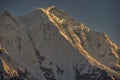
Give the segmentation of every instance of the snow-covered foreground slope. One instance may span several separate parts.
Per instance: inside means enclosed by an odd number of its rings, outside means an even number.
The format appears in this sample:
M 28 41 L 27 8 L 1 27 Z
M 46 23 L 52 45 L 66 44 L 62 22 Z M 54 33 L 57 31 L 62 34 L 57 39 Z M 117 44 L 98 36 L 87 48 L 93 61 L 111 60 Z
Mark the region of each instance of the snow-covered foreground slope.
M 62 11 L 53 6 L 46 9 L 39 9 L 32 12 L 28 14 L 22 16 L 16 17 L 12 15 L 8 12 L 4 12 L 4 13 L 0 15 L 0 73 L 1 77 L 0 78 L 16 80 L 113 80 L 116 76 L 116 78 L 120 78 L 120 64 L 119 60 L 120 54 L 120 48 L 111 41 L 106 34 L 93 31 L 88 28 L 75 20 Z

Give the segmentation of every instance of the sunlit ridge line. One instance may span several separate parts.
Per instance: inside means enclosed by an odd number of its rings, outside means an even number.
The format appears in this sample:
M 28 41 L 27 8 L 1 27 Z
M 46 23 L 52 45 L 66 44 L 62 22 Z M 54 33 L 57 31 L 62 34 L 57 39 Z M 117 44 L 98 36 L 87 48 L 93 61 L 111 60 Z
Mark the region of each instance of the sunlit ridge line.
M 75 42 L 77 44 L 74 45 L 73 43 L 72 45 L 77 48 L 80 53 L 85 57 L 88 59 L 89 63 L 92 63 L 90 64 L 95 65 L 100 68 L 104 70 L 108 70 L 106 71 L 109 72 L 111 74 L 115 75 L 116 77 L 116 75 L 120 77 L 120 74 L 119 74 L 115 71 L 110 68 L 109 68 L 106 66 L 97 61 L 96 59 L 89 55 L 87 51 L 84 49 L 82 47 L 79 43 Z M 63 32 L 60 30 L 59 25 L 51 18 L 56 18 L 58 21 L 59 22 L 60 21 L 59 18 L 58 18 L 53 14 L 48 11 L 52 9 L 53 8 L 49 8 L 47 9 L 42 9 L 43 11 L 48 17 L 51 22 L 55 24 L 53 25 L 56 25 L 59 30 L 60 34 L 64 36 L 62 37 L 66 37 L 64 38 L 70 42 L 70 43 L 73 41 L 69 40 L 69 36 L 68 36 Z M 52 17 L 51 16 L 52 14 Z M 53 17 L 53 16 L 54 16 L 55 17 Z

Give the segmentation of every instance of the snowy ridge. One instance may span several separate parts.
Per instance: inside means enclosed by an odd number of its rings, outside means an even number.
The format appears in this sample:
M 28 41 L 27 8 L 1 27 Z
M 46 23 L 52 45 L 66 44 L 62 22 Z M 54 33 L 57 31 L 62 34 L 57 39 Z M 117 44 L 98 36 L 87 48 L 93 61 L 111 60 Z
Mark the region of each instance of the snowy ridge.
M 4 12 L 0 17 L 0 42 L 1 46 L 5 49 L 6 52 L 5 53 L 7 52 L 12 59 L 22 66 L 25 66 L 23 67 L 27 68 L 28 72 L 32 72 L 32 73 L 34 76 L 38 74 L 36 73 L 41 74 L 36 71 L 39 70 L 39 69 L 36 68 L 40 67 L 39 66 L 38 67 L 39 63 L 37 63 L 37 60 L 34 52 L 33 49 L 32 45 L 27 35 L 27 33 L 24 25 L 20 23 L 18 19 L 15 18 L 17 17 L 12 16 L 9 12 L 9 15 L 7 15 L 8 13 L 8 11 L 6 15 L 6 12 Z M 34 69 L 33 68 L 37 69 L 35 72 L 35 70 L 31 70 Z M 33 64 L 34 62 L 34 66 Z
M 72 18 L 70 16 L 54 6 L 53 6 L 46 9 L 41 8 L 34 11 L 25 15 L 15 17 L 8 12 L 7 11 L 0 15 L 0 73 L 0 79 L 27 80 L 82 80 L 115 80 L 119 80 L 120 76 L 120 49 L 117 45 L 112 42 L 106 34 L 97 32 L 91 30 L 87 27 L 84 24 L 80 23 Z
M 110 68 L 113 66 L 120 68 L 119 61 L 119 57 L 118 53 L 117 53 L 114 51 L 120 49 L 111 41 L 109 39 L 106 35 L 105 33 L 106 41 L 107 42 L 109 42 L 111 47 L 112 53 L 114 54 L 114 58 L 115 60 L 110 66 L 106 66 L 106 64 L 102 64 L 102 62 L 100 62 L 91 55 L 90 54 L 89 52 L 82 47 L 81 42 L 78 36 L 79 35 L 76 35 L 73 31 L 74 28 L 73 27 L 77 25 L 72 24 L 71 21 L 69 22 L 70 19 L 64 18 L 60 18 L 59 16 L 55 16 L 55 15 L 54 13 L 58 11 L 54 10 L 55 7 L 53 6 L 51 7 L 50 7 L 46 9 L 42 9 L 48 16 L 51 22 L 53 22 L 53 24 L 54 24 L 58 27 L 59 31 L 61 34 L 62 35 L 67 39 L 65 40 L 68 40 L 81 54 L 88 59 L 89 62 L 93 65 L 95 65 L 100 68 L 104 70 L 105 70 L 111 74 L 116 75 L 119 77 L 120 77 L 120 72 L 116 70 Z M 87 29 L 88 34 L 90 31 L 91 30 Z M 87 30 L 82 29 L 84 31 L 85 31 Z M 85 27 L 83 26 L 82 26 L 80 27 Z M 111 60 L 110 60 L 111 62 L 113 61 Z M 95 51 L 94 53 L 96 53 Z M 64 26 L 65 25 L 67 26 Z

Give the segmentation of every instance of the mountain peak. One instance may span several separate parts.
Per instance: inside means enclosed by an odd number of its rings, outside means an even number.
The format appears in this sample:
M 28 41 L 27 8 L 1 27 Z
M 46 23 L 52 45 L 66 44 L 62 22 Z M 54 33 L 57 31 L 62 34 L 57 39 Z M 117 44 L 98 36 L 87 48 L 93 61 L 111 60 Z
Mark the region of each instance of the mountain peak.
M 49 10 L 57 8 L 56 6 L 50 6 L 46 8 L 45 9 L 45 10 Z M 41 8 L 39 9 L 43 9 L 45 8 Z
M 4 16 L 8 16 L 8 17 L 12 16 L 10 12 L 9 11 L 5 11 L 0 15 Z
M 54 15 L 58 14 L 58 13 L 63 15 L 64 17 L 64 15 L 68 16 L 68 14 L 67 14 L 62 10 L 58 8 L 55 6 L 51 6 L 47 8 L 41 8 L 41 10 L 45 11 L 43 12 L 47 12 L 51 13 L 49 12 L 54 13 Z
M 115 65 L 112 64 L 116 64 L 120 66 L 119 63 L 119 56 L 117 52 L 115 51 L 118 49 L 116 45 L 114 45 L 114 44 L 111 40 L 110 41 L 108 37 L 106 42 L 106 35 L 98 32 L 92 31 L 88 28 L 82 24 L 80 26 L 80 23 L 75 20 L 61 10 L 58 9 L 54 7 L 50 7 L 46 9 L 43 9 L 43 10 L 49 18 L 50 21 L 58 28 L 60 33 L 67 41 L 71 43 L 73 47 L 77 49 L 82 55 L 87 58 L 89 62 L 93 65 L 95 65 L 100 68 L 104 70 L 105 70 L 111 74 L 115 75 L 120 76 L 120 74 L 117 73 L 120 73 L 120 71 L 115 70 L 117 69 L 113 69 L 110 67 L 119 67 Z M 107 58 L 105 57 L 100 56 L 102 55 L 106 56 L 107 54 Z M 99 48 L 97 48 L 96 44 L 98 44 Z M 111 61 L 111 64 L 108 63 Z M 107 46 L 107 50 L 106 52 L 106 48 Z M 101 46 L 102 44 L 102 48 Z
M 110 78 L 110 76 L 114 76 L 120 78 L 120 55 L 119 57 L 120 50 L 109 38 L 106 34 L 97 32 L 91 30 L 82 23 L 80 23 L 66 13 L 60 9 L 59 9 L 54 6 L 50 6 L 50 7 L 44 9 L 42 8 L 37 9 L 30 13 L 15 18 L 7 11 L 2 14 L 5 16 L 12 16 L 10 17 L 3 17 L 6 19 L 1 18 L 0 25 L 3 29 L 1 27 L 0 36 L 0 49 L 2 53 L 0 55 L 0 59 L 4 60 L 4 62 L 8 63 L 5 65 L 13 65 L 14 69 L 19 73 L 19 66 L 23 69 L 23 73 L 25 70 L 25 78 L 27 80 L 62 80 L 77 80 L 82 78 L 85 80 L 89 79 L 93 80 L 98 79 L 105 80 L 106 76 Z M 7 53 L 2 51 L 3 46 L 7 52 L 9 54 L 5 54 L 3 53 Z M 21 72 L 17 77 L 21 78 Z M 20 29 L 19 30 L 18 26 L 24 28 Z M 30 77 L 26 74 L 29 73 Z M 31 78 L 33 77 L 37 79 L 35 79 Z M 16 62 L 11 62 L 11 61 L 15 61 Z M 103 72 L 103 70 L 106 71 L 106 72 Z M 111 75 L 106 74 L 107 71 L 107 73 Z M 18 24 L 15 23 L 18 22 Z M 99 69 L 101 70 L 96 70 Z

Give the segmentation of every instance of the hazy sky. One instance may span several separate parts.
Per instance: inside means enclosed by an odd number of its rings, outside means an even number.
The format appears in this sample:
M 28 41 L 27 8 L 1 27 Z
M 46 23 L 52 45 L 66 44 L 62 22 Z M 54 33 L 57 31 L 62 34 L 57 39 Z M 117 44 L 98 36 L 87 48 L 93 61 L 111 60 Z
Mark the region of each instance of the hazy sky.
M 12 14 L 16 15 L 20 15 L 25 14 L 34 10 L 40 7 L 46 8 L 46 7 L 54 5 L 55 6 L 63 10 L 70 15 L 81 22 L 82 22 L 86 25 L 91 29 L 96 31 L 103 32 L 107 33 L 112 40 L 119 45 L 120 45 L 120 0 L 0 0 L 0 12 L 2 12 L 6 10 L 10 11 Z

